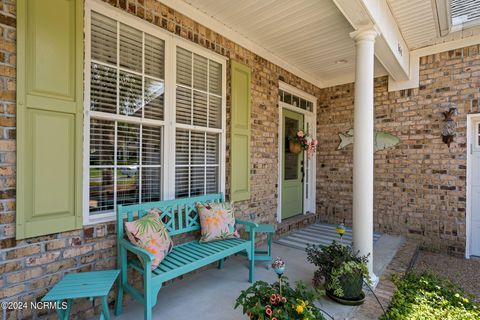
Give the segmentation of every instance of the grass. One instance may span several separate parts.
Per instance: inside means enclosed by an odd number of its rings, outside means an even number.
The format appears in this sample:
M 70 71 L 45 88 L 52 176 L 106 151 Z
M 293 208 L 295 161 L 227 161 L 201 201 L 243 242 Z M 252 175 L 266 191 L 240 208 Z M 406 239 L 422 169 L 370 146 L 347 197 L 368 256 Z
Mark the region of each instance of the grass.
M 425 273 L 419 274 L 411 271 L 402 278 L 398 277 L 394 277 L 394 282 L 397 288 L 387 311 L 387 317 L 381 316 L 380 320 L 442 320 L 446 319 L 451 320 L 468 320 L 480 319 L 480 310 L 478 306 L 468 298 L 465 295 L 461 289 L 447 280 L 430 273 Z

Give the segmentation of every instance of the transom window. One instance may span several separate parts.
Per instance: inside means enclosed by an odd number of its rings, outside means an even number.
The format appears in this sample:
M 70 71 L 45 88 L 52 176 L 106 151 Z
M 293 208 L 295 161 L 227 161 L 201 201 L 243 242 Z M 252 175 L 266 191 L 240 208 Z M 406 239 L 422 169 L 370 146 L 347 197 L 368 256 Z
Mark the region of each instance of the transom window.
M 280 101 L 299 108 L 312 112 L 313 110 L 313 102 L 296 95 L 284 90 L 280 89 L 279 90 L 279 99 Z
M 85 157 L 85 171 L 89 173 L 85 180 L 85 223 L 106 219 L 113 219 L 116 206 L 198 195 L 223 191 L 224 179 L 223 153 L 224 147 L 225 59 L 194 45 L 184 43 L 158 28 L 95 2 L 86 15 L 86 40 L 90 39 L 86 54 L 86 78 Z

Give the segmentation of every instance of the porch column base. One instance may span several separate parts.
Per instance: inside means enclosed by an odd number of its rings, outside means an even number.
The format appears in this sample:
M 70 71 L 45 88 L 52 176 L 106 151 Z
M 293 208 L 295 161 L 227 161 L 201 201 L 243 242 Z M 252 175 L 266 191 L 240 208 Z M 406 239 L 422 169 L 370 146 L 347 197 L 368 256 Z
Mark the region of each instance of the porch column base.
M 372 272 L 371 274 L 370 272 L 370 277 L 372 282 L 371 287 L 373 289 L 375 289 L 379 282 L 379 277 Z

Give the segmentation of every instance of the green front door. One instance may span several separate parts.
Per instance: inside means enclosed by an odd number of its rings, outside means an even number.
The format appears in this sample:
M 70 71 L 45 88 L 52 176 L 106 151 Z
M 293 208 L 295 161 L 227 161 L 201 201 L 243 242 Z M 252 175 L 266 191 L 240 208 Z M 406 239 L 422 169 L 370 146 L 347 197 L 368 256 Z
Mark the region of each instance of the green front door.
M 283 109 L 282 129 L 283 135 L 283 142 L 282 151 L 283 155 L 282 182 L 282 220 L 303 213 L 303 175 L 302 171 L 303 157 L 303 151 L 297 154 L 290 152 L 288 136 L 294 134 L 299 130 L 304 130 L 304 117 L 302 114 L 285 109 Z

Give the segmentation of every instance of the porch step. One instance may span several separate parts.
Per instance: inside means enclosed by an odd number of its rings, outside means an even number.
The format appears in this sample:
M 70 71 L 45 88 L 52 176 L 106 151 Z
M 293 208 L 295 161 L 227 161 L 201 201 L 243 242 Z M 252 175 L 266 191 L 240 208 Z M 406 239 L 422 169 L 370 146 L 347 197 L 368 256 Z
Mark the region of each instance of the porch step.
M 331 244 L 333 240 L 340 241 L 339 234 L 335 231 L 336 225 L 322 224 L 317 223 L 280 238 L 273 242 L 286 246 L 302 250 L 305 250 L 308 244 L 323 245 L 327 245 Z M 352 242 L 352 229 L 346 226 L 346 231 L 343 237 L 343 243 L 351 246 Z M 381 237 L 381 233 L 374 233 L 373 238 L 374 243 Z

